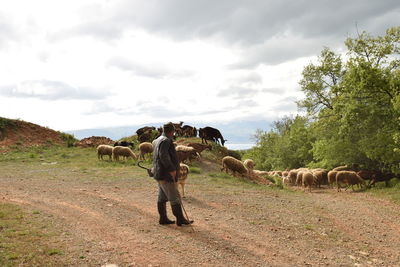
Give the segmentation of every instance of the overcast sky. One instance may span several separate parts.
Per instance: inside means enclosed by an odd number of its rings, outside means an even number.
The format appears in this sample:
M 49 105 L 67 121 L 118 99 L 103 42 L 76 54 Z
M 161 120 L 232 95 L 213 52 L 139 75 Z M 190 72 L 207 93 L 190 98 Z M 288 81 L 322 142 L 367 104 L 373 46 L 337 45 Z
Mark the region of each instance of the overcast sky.
M 348 37 L 355 37 L 357 27 L 374 35 L 383 35 L 388 27 L 399 26 L 400 4 L 399 0 L 355 0 L 351 1 L 299 0 L 294 1 L 246 0 L 75 0 L 64 1 L 43 0 L 1 0 L 0 21 L 0 116 L 28 121 L 62 131 L 91 128 L 142 124 L 169 121 L 199 122 L 216 125 L 237 120 L 274 120 L 283 116 L 298 113 L 295 101 L 303 98 L 298 84 L 304 66 L 315 60 L 324 46 L 339 52 L 344 50 L 344 40 Z

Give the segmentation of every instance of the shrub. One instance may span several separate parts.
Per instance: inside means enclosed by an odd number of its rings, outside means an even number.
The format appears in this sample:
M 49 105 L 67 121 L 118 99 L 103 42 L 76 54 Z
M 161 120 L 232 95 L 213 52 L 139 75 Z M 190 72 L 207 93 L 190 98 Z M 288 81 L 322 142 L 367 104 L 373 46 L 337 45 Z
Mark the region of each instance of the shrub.
M 240 153 L 238 151 L 234 150 L 227 150 L 227 155 L 235 158 L 239 160 L 241 160 L 241 156 L 242 157 Z

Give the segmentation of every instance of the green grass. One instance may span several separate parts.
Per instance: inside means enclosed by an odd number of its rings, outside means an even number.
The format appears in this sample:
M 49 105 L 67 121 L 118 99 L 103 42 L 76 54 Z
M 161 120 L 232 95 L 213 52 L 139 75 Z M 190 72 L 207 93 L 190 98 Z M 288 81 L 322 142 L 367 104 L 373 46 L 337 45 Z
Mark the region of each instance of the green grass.
M 47 244 L 54 244 L 52 239 L 56 234 L 50 230 L 48 225 L 40 219 L 40 214 L 35 212 L 31 213 L 24 211 L 16 205 L 0 203 L 0 266 L 52 266 L 55 261 L 54 257 L 57 257 L 63 254 L 62 244 L 56 245 L 58 247 L 51 247 Z
M 380 182 L 378 183 L 373 187 L 366 192 L 368 192 L 373 195 L 379 197 L 383 198 L 388 199 L 397 203 L 400 204 L 400 180 L 395 178 L 391 179 L 393 180 L 390 180 L 388 185 L 386 188 L 386 184 L 384 182 Z

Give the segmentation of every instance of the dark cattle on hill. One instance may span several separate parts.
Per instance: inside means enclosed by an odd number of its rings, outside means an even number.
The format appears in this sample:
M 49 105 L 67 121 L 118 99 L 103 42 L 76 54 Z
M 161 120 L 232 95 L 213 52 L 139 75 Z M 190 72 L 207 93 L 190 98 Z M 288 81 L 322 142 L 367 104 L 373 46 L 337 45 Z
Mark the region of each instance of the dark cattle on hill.
M 200 128 L 199 131 L 199 135 L 202 139 L 202 144 L 204 140 L 207 145 L 207 140 L 210 140 L 218 143 L 220 142 L 223 147 L 226 140 L 225 140 L 219 130 L 211 127 L 206 126 L 208 127 Z
M 134 143 L 132 142 L 122 141 L 118 141 L 114 143 L 114 147 L 117 146 L 132 147 L 134 146 Z
M 194 127 L 188 125 L 184 125 L 183 127 L 182 125 L 182 133 L 184 137 L 196 137 L 197 135 L 197 129 Z
M 150 131 L 148 130 L 153 130 L 157 129 L 155 127 L 145 126 L 146 127 L 139 128 L 136 132 L 137 135 L 139 136 L 146 132 Z

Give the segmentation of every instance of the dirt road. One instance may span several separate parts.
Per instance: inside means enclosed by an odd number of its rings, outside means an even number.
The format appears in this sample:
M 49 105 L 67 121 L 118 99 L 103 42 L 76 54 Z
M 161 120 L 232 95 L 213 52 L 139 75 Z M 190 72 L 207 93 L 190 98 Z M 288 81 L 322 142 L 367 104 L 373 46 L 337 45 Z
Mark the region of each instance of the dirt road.
M 99 266 L 110 263 L 126 266 L 314 266 L 322 265 L 333 266 L 400 266 L 400 208 L 397 204 L 370 196 L 366 193 L 339 192 L 329 189 L 322 189 L 312 193 L 294 192 L 212 178 L 206 173 L 189 175 L 184 204 L 191 217 L 195 220 L 193 233 L 191 227 L 159 226 L 156 208 L 156 184 L 142 172 L 134 172 L 128 168 L 117 168 L 113 170 L 97 168 L 85 170 L 41 164 L 16 165 L 11 163 L 2 163 L 0 177 L 0 200 L 25 206 L 30 210 L 38 210 L 64 232 L 60 237 L 68 244 L 67 258 L 75 266 Z

